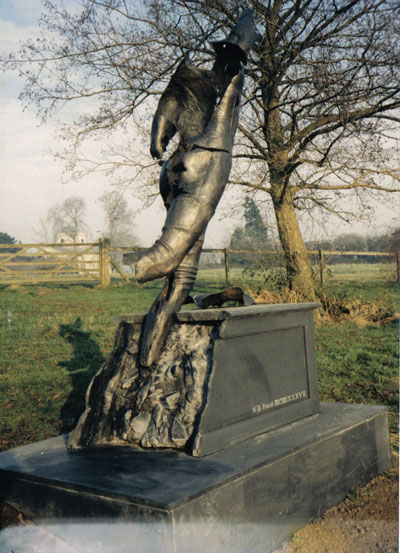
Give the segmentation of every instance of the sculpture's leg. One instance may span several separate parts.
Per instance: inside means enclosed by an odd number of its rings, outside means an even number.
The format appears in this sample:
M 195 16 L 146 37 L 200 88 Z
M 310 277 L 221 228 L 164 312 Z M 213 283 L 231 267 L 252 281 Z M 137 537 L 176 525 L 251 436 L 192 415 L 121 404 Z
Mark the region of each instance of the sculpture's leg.
M 153 246 L 144 252 L 134 252 L 129 260 L 130 253 L 124 256 L 125 261 L 130 262 L 137 260 L 136 267 L 136 279 L 139 283 L 144 282 L 172 274 L 180 264 L 204 231 L 215 210 L 215 206 L 205 197 L 200 195 L 187 193 L 179 195 L 172 203 L 168 210 L 167 218 L 163 230 L 162 235 Z M 210 156 L 210 151 L 204 153 Z
M 147 314 L 143 325 L 140 346 L 140 364 L 143 366 L 151 366 L 157 362 L 163 348 L 173 322 L 174 313 L 180 308 L 193 286 L 196 277 L 199 260 L 204 239 L 204 234 L 202 234 L 177 268 L 175 272 L 166 278 L 166 283 Z

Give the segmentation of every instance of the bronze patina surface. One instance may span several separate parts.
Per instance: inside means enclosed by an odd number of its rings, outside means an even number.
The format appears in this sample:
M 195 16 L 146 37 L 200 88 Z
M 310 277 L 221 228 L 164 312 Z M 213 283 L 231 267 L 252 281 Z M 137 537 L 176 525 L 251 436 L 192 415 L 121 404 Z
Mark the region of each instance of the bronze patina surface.
M 165 285 L 149 310 L 143 328 L 140 343 L 140 364 L 149 368 L 157 363 L 172 325 L 174 313 L 178 311 L 192 289 L 195 280 L 206 228 L 224 191 L 230 174 L 233 144 L 238 122 L 240 98 L 244 80 L 243 64 L 247 59 L 247 53 L 254 43 L 257 36 L 252 19 L 252 10 L 246 10 L 226 39 L 213 43 L 216 59 L 212 70 L 199 69 L 185 59 L 179 66 L 161 97 L 152 123 L 150 152 L 154 158 L 161 159 L 171 138 L 178 132 L 179 143 L 175 151 L 162 167 L 160 178 L 160 193 L 168 212 L 161 236 L 147 251 L 125 254 L 125 263 L 136 263 L 136 279 L 140 283 L 166 276 Z

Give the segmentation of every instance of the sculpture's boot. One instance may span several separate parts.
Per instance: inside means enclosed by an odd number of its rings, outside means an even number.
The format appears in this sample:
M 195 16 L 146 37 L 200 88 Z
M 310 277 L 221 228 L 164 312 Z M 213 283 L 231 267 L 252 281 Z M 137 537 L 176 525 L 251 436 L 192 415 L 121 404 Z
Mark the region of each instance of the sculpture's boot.
M 253 22 L 252 17 L 254 10 L 250 9 L 246 9 L 241 15 L 236 25 L 231 30 L 228 36 L 222 40 L 211 42 L 212 45 L 217 55 L 217 59 L 221 58 L 225 59 L 234 58 L 243 63 L 247 64 L 247 55 L 250 49 L 259 38 L 259 36 Z
M 203 232 L 215 209 L 204 197 L 197 197 L 190 195 L 182 195 L 175 199 L 169 209 L 162 235 L 151 248 L 142 253 L 136 264 L 136 280 L 140 283 L 169 275 L 175 271 L 193 245 Z
M 142 329 L 142 335 L 139 349 L 140 355 L 139 361 L 142 366 L 149 367 L 157 362 L 164 347 L 168 335 L 173 322 L 175 312 L 179 310 L 192 288 L 196 277 L 199 260 L 204 239 L 204 233 L 196 242 L 174 273 L 166 278 L 166 283 L 147 314 Z

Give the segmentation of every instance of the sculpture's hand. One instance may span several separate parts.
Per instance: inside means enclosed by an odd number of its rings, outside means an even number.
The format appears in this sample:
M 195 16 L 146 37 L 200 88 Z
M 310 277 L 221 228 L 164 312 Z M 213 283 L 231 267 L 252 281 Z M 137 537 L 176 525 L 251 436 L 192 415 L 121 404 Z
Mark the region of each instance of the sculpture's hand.
M 170 140 L 174 135 L 176 131 L 176 128 L 171 119 L 166 116 L 162 114 L 156 113 L 153 120 L 151 131 L 151 140 L 150 151 L 153 158 L 157 159 L 161 159 L 164 152 Z

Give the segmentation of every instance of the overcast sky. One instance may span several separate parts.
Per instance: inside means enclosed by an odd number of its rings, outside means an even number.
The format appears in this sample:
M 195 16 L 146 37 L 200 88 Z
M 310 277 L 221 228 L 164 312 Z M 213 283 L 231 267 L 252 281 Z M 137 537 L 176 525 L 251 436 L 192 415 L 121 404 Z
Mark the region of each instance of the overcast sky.
M 105 177 L 89 176 L 78 182 L 74 182 L 63 174 L 64 166 L 60 161 L 55 161 L 52 152 L 58 149 L 52 124 L 41 125 L 32 106 L 25 110 L 18 98 L 23 82 L 12 72 L 0 76 L 0 232 L 6 232 L 23 243 L 38 242 L 38 237 L 34 231 L 38 229 L 39 217 L 45 217 L 49 208 L 71 196 L 79 196 L 85 198 L 88 208 L 87 224 L 91 230 L 91 239 L 96 240 L 104 230 L 103 212 L 98 202 L 99 197 L 110 188 L 110 183 Z M 41 0 L 0 0 L 0 50 L 2 55 L 18 47 L 19 42 L 40 34 L 37 21 L 41 11 Z M 165 210 L 159 198 L 151 208 L 143 209 L 133 193 L 127 192 L 124 197 L 136 212 L 134 231 L 143 246 L 150 245 L 159 236 L 165 217 Z M 212 247 L 220 247 L 228 240 L 236 223 L 226 218 L 222 221 L 223 214 L 218 212 L 209 227 L 207 234 L 207 246 Z
M 24 111 L 18 95 L 22 87 L 22 82 L 15 74 L 9 73 L 0 77 L 0 112 L 1 120 L 0 143 L 0 231 L 6 232 L 24 243 L 39 241 L 35 231 L 40 217 L 45 217 L 49 208 L 71 196 L 81 196 L 86 200 L 88 207 L 88 225 L 91 230 L 91 239 L 97 239 L 104 229 L 103 213 L 98 203 L 98 199 L 109 187 L 109 183 L 98 177 L 87 178 L 80 182 L 73 182 L 63 175 L 64 166 L 61 162 L 55 161 L 51 150 L 58 150 L 54 135 L 54 128 L 49 124 L 41 126 L 32 107 Z M 41 4 L 39 0 L 0 0 L 0 46 L 3 53 L 18 46 L 19 41 L 38 34 L 37 20 L 41 12 Z M 152 216 L 138 214 L 136 229 L 144 245 L 150 244 L 158 234 L 164 214 L 161 206 L 151 210 Z M 126 198 L 132 208 L 138 208 L 133 197 L 127 193 Z
M 18 97 L 23 84 L 15 74 L 8 73 L 0 76 L 0 232 L 6 232 L 23 243 L 37 242 L 38 238 L 35 233 L 40 217 L 45 217 L 49 208 L 71 196 L 82 196 L 88 204 L 87 222 L 91 230 L 91 239 L 96 240 L 104 230 L 104 221 L 98 199 L 111 184 L 104 178 L 89 176 L 79 182 L 73 182 L 63 175 L 63 164 L 59 161 L 55 161 L 51 152 L 57 149 L 52 124 L 41 125 L 35 115 L 34 108 L 29 108 L 24 111 Z M 37 20 L 41 12 L 41 0 L 0 0 L 0 50 L 3 55 L 17 47 L 20 41 L 39 34 Z M 159 235 L 165 215 L 161 202 L 157 201 L 154 207 L 137 212 L 135 231 L 142 245 L 150 245 Z M 209 247 L 220 247 L 229 242 L 229 237 L 238 221 L 228 215 L 226 204 L 233 200 L 228 192 L 221 206 L 208 228 L 206 242 Z M 393 224 L 398 206 L 391 209 L 378 208 L 378 219 L 374 230 L 380 232 L 388 225 Z M 345 225 L 336 221 L 331 224 L 332 233 L 354 232 L 367 232 L 371 230 L 370 224 Z M 127 193 L 125 197 L 131 208 L 138 210 L 140 205 L 132 193 Z

